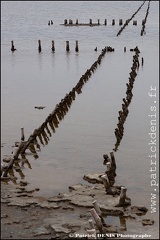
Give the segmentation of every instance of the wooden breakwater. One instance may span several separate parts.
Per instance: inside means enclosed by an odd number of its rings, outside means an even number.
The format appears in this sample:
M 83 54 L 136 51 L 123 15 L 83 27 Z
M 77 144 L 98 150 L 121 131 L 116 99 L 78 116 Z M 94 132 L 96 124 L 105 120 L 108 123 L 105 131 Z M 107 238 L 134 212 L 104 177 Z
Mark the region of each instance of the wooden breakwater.
M 142 20 L 142 28 L 140 36 L 141 35 L 142 37 L 145 32 L 146 34 L 145 30 L 145 26 L 149 12 L 150 4 L 150 0 L 149 0 L 147 9 L 145 18 Z
M 118 37 L 124 29 L 134 17 L 139 11 L 142 7 L 144 4 L 146 0 L 145 0 L 137 10 L 131 17 L 132 18 L 127 19 L 124 24 L 118 32 L 117 35 Z M 133 25 L 137 25 L 137 21 L 135 19 L 133 22 Z
M 25 154 L 26 149 L 29 148 L 31 149 L 31 145 L 34 152 L 35 152 L 34 145 L 35 144 L 36 146 L 38 142 L 37 139 L 38 137 L 40 142 L 43 145 L 48 144 L 49 137 L 45 131 L 46 130 L 51 137 L 51 133 L 48 127 L 48 123 L 51 128 L 54 134 L 56 128 L 57 128 L 60 121 L 64 119 L 64 117 L 68 111 L 71 106 L 72 102 L 74 101 L 76 97 L 76 93 L 78 94 L 82 93 L 82 89 L 84 85 L 89 79 L 92 75 L 96 69 L 101 63 L 102 59 L 106 53 L 107 52 L 113 52 L 114 50 L 115 49 L 109 46 L 102 49 L 101 53 L 98 58 L 92 65 L 85 73 L 86 74 L 82 75 L 76 86 L 72 88 L 72 89 L 55 107 L 55 108 L 49 115 L 39 128 L 35 129 L 31 135 L 29 137 L 27 141 L 24 141 L 24 130 L 22 131 L 21 129 L 21 134 L 23 137 L 21 136 L 21 141 L 19 145 L 20 146 L 15 147 L 14 152 L 8 165 L 4 172 L 3 177 L 6 177 L 10 168 L 12 168 L 14 161 L 18 158 L 20 154 Z

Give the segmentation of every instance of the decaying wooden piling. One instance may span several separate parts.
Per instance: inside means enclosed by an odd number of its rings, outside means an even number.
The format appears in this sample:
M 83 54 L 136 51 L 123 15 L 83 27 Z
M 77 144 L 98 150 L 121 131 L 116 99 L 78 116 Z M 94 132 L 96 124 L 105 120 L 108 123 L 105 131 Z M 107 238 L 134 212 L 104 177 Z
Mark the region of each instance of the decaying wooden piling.
M 40 53 L 42 49 L 41 44 L 41 40 L 38 40 L 38 50 Z
M 104 20 L 104 25 L 107 25 L 107 19 Z
M 121 191 L 120 195 L 119 204 L 120 206 L 124 206 L 125 205 L 126 195 L 127 188 L 125 187 L 121 187 Z
M 69 52 L 70 50 L 69 45 L 69 41 L 66 41 L 66 51 Z
M 15 50 L 13 39 L 11 42 L 11 50 L 13 53 L 16 49 Z
M 121 19 L 119 19 L 119 25 L 122 25 L 123 24 L 123 20 Z
M 90 25 L 92 25 L 92 19 L 90 19 L 89 22 Z
M 133 25 L 137 25 L 137 20 L 133 20 Z
M 75 50 L 77 53 L 79 50 L 78 45 L 78 41 L 76 39 L 75 45 L 76 43 Z
M 54 53 L 55 51 L 54 41 L 52 39 L 52 48 L 51 48 Z
M 21 128 L 21 141 L 24 141 L 25 139 L 24 132 L 24 128 Z
M 115 25 L 115 19 L 112 19 L 112 25 Z
M 64 20 L 64 25 L 67 25 L 67 19 Z

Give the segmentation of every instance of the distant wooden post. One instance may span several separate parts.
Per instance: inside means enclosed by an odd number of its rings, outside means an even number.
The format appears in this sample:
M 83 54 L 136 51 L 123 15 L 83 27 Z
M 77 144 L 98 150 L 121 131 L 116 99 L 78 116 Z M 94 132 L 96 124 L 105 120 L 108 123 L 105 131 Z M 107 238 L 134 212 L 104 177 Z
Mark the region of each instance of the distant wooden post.
M 124 47 L 124 52 L 126 52 L 126 47 Z
M 123 23 L 122 19 L 119 19 L 119 25 L 122 25 Z
M 76 41 L 76 45 L 75 50 L 77 53 L 79 51 L 78 46 L 78 41 Z
M 137 25 L 137 20 L 133 20 L 133 25 Z
M 145 23 L 145 19 L 142 20 L 142 25 L 146 24 Z
M 144 61 L 143 56 L 142 58 L 142 67 L 144 63 Z
M 38 40 L 38 50 L 40 53 L 42 49 L 41 46 L 41 40 Z
M 89 24 L 92 25 L 92 19 L 90 19 Z
M 101 219 L 98 215 L 95 209 L 93 207 L 90 211 L 92 215 L 92 217 L 93 217 L 100 232 L 102 232 L 102 224 Z
M 112 25 L 115 25 L 115 19 L 112 19 Z
M 94 224 L 92 219 L 90 219 L 88 220 L 90 228 L 90 229 L 94 229 Z
M 52 48 L 51 48 L 54 53 L 55 50 L 54 41 L 52 39 Z
M 107 19 L 105 19 L 104 24 L 105 25 L 107 25 Z
M 64 20 L 64 25 L 68 24 L 67 23 L 67 19 Z
M 73 22 L 70 18 L 69 20 L 69 24 L 72 24 Z
M 69 46 L 69 41 L 66 41 L 66 51 L 69 52 L 70 51 Z
M 11 51 L 15 51 L 17 49 L 14 48 L 14 44 L 12 39 L 11 44 Z
M 48 21 L 48 25 L 50 25 L 50 21 Z
M 24 128 L 21 128 L 21 141 L 24 141 L 25 139 L 24 132 Z
M 100 19 L 98 19 L 98 25 L 100 25 Z
M 51 19 L 51 25 L 53 25 L 53 21 Z
M 78 26 L 78 19 L 76 19 L 76 23 Z

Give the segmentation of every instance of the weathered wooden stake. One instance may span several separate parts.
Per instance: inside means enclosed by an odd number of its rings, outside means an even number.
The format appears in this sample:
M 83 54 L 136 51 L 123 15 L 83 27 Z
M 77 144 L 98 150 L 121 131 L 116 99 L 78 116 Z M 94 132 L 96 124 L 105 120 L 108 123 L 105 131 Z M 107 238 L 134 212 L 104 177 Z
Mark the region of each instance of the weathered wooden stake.
M 73 24 L 73 22 L 70 18 L 69 20 L 69 24 Z
M 107 19 L 105 19 L 104 24 L 105 25 L 107 25 Z
M 51 19 L 51 25 L 53 25 L 53 21 Z
M 92 25 L 92 20 L 91 18 L 89 24 Z
M 122 19 L 119 19 L 119 25 L 122 25 L 123 23 Z
M 76 19 L 76 23 L 78 26 L 78 19 Z
M 75 50 L 77 53 L 79 51 L 78 46 L 78 41 L 76 41 L 76 45 Z
M 48 25 L 50 25 L 50 21 L 49 20 Z
M 15 51 L 17 49 L 14 48 L 14 44 L 12 39 L 11 44 L 11 51 Z
M 115 25 L 115 19 L 112 19 L 112 25 Z
M 24 141 L 25 139 L 24 132 L 24 128 L 21 128 L 21 140 Z
M 55 50 L 54 41 L 52 39 L 52 48 L 51 48 L 54 53 Z
M 69 46 L 69 41 L 66 41 L 66 51 L 69 52 L 70 51 Z
M 94 208 L 93 207 L 90 211 L 92 215 L 92 217 L 93 217 L 100 232 L 102 231 L 102 223 L 100 218 Z
M 133 20 L 133 25 L 137 25 L 137 20 Z
M 64 20 L 64 25 L 68 24 L 67 23 L 67 19 Z
M 125 204 L 126 194 L 127 188 L 125 187 L 121 187 L 120 199 L 119 200 L 119 205 L 123 206 Z
M 126 47 L 124 47 L 124 52 L 126 52 Z
M 110 183 L 107 175 L 105 174 L 101 176 L 101 178 L 105 187 L 107 193 L 108 192 L 110 191 Z
M 93 205 L 98 215 L 100 216 L 102 212 L 101 211 L 97 202 L 97 200 L 94 200 L 93 203 Z
M 113 152 L 110 152 L 111 160 L 112 160 L 112 164 L 111 164 L 114 169 L 116 169 L 116 163 L 115 159 L 114 154 Z
M 38 40 L 38 50 L 40 53 L 42 49 L 41 46 L 41 40 Z
M 98 19 L 98 25 L 100 25 L 100 19 Z
M 142 58 L 142 67 L 144 63 L 144 61 L 143 56 Z
M 94 224 L 92 219 L 90 219 L 88 220 L 90 228 L 90 229 L 94 229 Z

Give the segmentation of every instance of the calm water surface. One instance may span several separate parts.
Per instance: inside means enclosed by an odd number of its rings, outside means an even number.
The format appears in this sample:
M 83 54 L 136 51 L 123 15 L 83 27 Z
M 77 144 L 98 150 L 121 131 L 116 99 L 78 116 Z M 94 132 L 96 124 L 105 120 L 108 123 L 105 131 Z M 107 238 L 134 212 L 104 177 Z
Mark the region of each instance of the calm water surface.
M 158 114 L 159 54 L 159 2 L 151 1 L 144 36 L 140 36 L 142 21 L 145 17 L 148 4 L 148 0 L 134 18 L 138 22 L 137 26 L 133 26 L 133 19 L 122 32 L 120 36 L 116 36 L 120 28 L 118 24 L 120 18 L 125 22 L 141 5 L 143 1 L 75 1 L 2 1 L 1 6 L 1 116 L 1 157 L 12 153 L 14 143 L 20 140 L 20 128 L 24 127 L 26 139 L 30 136 L 34 129 L 39 127 L 60 101 L 77 83 L 82 75 L 94 63 L 105 46 L 115 47 L 115 53 L 106 53 L 101 64 L 83 88 L 81 94 L 77 95 L 70 109 L 50 138 L 47 145 L 42 146 L 37 159 L 27 150 L 27 158 L 31 166 L 30 170 L 27 163 L 22 170 L 22 174 L 14 173 L 18 177 L 17 182 L 24 178 L 29 182 L 31 188 L 40 187 L 39 195 L 51 196 L 67 190 L 68 186 L 77 183 L 85 183 L 82 178 L 85 173 L 97 173 L 105 171 L 103 164 L 103 154 L 108 154 L 113 149 L 115 142 L 114 130 L 118 121 L 118 112 L 121 108 L 122 100 L 126 95 L 126 87 L 132 62 L 133 53 L 128 50 L 138 45 L 141 52 L 139 56 L 144 58 L 144 67 L 140 66 L 134 85 L 132 102 L 129 106 L 129 114 L 124 125 L 124 136 L 121 142 L 119 149 L 115 154 L 117 165 L 117 174 L 116 183 L 127 186 L 128 195 L 132 200 L 132 204 L 144 204 L 149 210 L 146 216 L 156 220 L 154 226 L 145 229 L 146 233 L 153 231 L 153 238 L 157 233 L 157 224 L 158 214 L 151 214 L 151 193 L 153 189 L 150 176 L 151 165 L 149 155 L 151 154 L 149 145 L 150 139 L 149 135 L 150 129 L 150 107 L 154 104 L 157 109 L 157 130 L 158 128 Z M 66 27 L 62 26 L 64 19 L 71 19 L 75 22 L 77 18 L 82 23 L 88 23 L 91 18 L 93 23 L 99 20 L 102 25 L 107 18 L 107 26 L 87 27 Z M 151 86 L 157 88 L 156 104 L 148 95 Z M 65 52 L 66 41 L 70 41 L 70 54 Z M 11 45 L 13 39 L 17 51 L 13 53 L 10 51 Z M 42 43 L 42 52 L 38 54 L 38 38 Z M 75 53 L 75 40 L 79 41 L 79 53 Z M 51 41 L 55 40 L 55 53 L 51 52 Z M 128 232 L 134 232 L 132 226 L 128 222 Z M 157 140 L 157 157 L 156 166 L 158 170 L 158 136 Z M 43 110 L 34 109 L 35 106 L 46 106 Z M 48 21 L 52 19 L 54 25 L 48 26 Z M 116 20 L 115 26 L 111 25 L 112 19 Z M 127 53 L 123 50 L 126 45 Z M 93 51 L 96 46 L 98 51 Z M 156 181 L 158 182 L 158 171 Z

